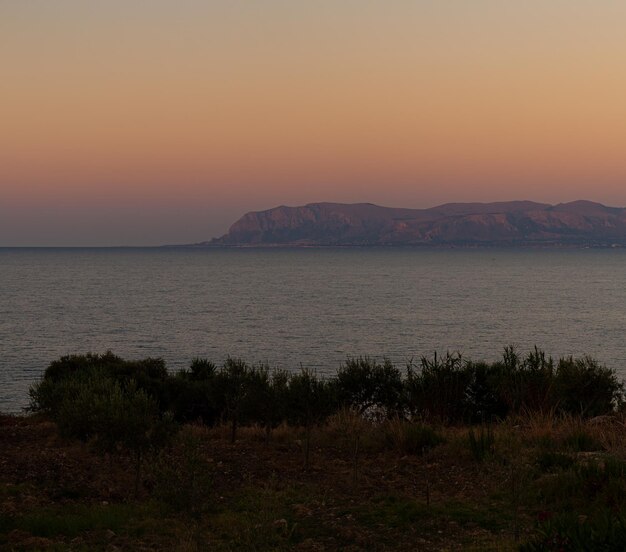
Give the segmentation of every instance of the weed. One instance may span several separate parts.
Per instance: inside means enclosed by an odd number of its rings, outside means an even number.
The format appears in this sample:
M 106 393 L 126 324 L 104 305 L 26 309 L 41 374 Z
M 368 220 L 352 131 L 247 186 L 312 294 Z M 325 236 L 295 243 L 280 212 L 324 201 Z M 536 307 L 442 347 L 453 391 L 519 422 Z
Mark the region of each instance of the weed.
M 551 472 L 568 469 L 572 467 L 574 463 L 574 459 L 569 455 L 562 453 L 544 450 L 538 456 L 536 460 L 537 465 L 542 472 Z
M 444 438 L 434 429 L 429 426 L 414 422 L 408 422 L 396 419 L 390 421 L 384 426 L 386 431 L 388 445 L 392 448 L 404 454 L 416 454 L 420 455 L 430 450 L 440 444 L 444 442 Z
M 602 450 L 602 444 L 589 433 L 581 428 L 579 428 L 565 438 L 564 445 L 570 450 L 574 452 L 593 452 Z
M 477 434 L 472 427 L 470 429 L 467 437 L 468 441 L 468 445 L 473 458 L 478 462 L 483 462 L 488 457 L 493 456 L 495 449 L 495 436 L 492 427 L 489 425 L 485 426 L 481 425 Z
M 201 447 L 202 441 L 200 436 L 193 432 L 193 428 L 187 428 L 178 437 L 171 450 L 161 453 L 154 467 L 154 476 L 155 480 L 154 495 L 174 511 L 198 515 L 208 507 L 210 493 L 212 489 L 212 473 L 209 465 L 203 457 Z

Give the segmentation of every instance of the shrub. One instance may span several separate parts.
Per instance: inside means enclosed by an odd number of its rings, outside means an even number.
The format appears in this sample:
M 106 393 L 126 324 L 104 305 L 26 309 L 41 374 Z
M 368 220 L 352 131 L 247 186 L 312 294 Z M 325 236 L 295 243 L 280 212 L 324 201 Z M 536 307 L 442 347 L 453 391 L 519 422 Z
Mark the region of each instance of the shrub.
M 216 372 L 216 364 L 206 359 L 196 358 L 192 360 L 190 367 L 189 378 L 193 381 L 204 381 L 211 380 L 214 376 Z
M 265 428 L 266 434 L 266 442 L 269 442 L 272 430 L 278 426 L 286 420 L 288 415 L 288 409 L 290 374 L 286 371 L 276 370 L 269 375 L 269 371 L 265 367 L 265 373 L 268 379 L 264 381 L 256 389 L 258 396 L 254 402 L 257 417 Z M 255 413 L 251 411 L 251 418 L 253 418 Z
M 618 381 L 614 371 L 602 366 L 597 361 L 586 356 L 577 360 L 571 357 L 559 359 L 556 373 L 555 384 L 555 393 L 557 397 L 559 409 L 565 412 L 586 417 L 594 417 L 612 412 L 624 401 L 624 385 Z
M 509 408 L 501 393 L 503 374 L 502 365 L 497 363 L 492 365 L 482 362 L 467 362 L 465 369 L 468 373 L 468 382 L 464 399 L 466 404 L 466 420 L 472 423 L 477 422 L 493 421 L 504 418 L 508 414 Z
M 342 406 L 353 408 L 361 414 L 373 410 L 387 417 L 399 414 L 403 408 L 403 384 L 400 371 L 389 361 L 385 360 L 382 365 L 366 357 L 348 358 L 338 371 L 336 380 L 338 399 Z
M 175 377 L 170 379 L 168 384 L 169 400 L 169 405 L 175 417 L 178 422 L 194 422 L 198 421 L 211 426 L 218 422 L 222 413 L 214 396 L 214 383 L 212 379 L 192 379 L 187 372 L 179 372 Z
M 114 366 L 124 363 L 125 361 L 108 350 L 107 352 L 101 355 L 90 353 L 83 355 L 70 355 L 64 356 L 57 360 L 51 362 L 44 373 L 44 379 L 56 382 L 70 378 L 80 373 L 88 372 L 94 369 L 100 369 L 106 372 L 111 372 Z
M 554 396 L 553 391 L 555 370 L 553 359 L 536 347 L 522 360 L 513 347 L 507 347 L 504 352 L 502 362 L 493 366 L 500 372 L 500 381 L 498 387 L 501 399 L 507 406 L 509 411 L 515 413 L 541 411 L 547 412 L 554 408 Z
M 94 373 L 99 373 L 125 386 L 132 380 L 137 387 L 143 390 L 157 401 L 159 407 L 163 412 L 169 409 L 171 402 L 169 383 L 169 377 L 163 360 L 150 358 L 136 361 L 126 361 L 109 351 L 101 355 L 89 353 L 85 355 L 71 355 L 62 357 L 52 362 L 45 371 L 42 381 L 31 388 L 30 393 L 31 401 L 30 410 L 49 412 L 54 411 L 55 405 L 62 399 L 59 395 L 67 391 L 66 385 L 71 386 L 73 382 L 92 377 Z
M 460 354 L 450 354 L 440 357 L 435 353 L 432 360 L 425 357 L 421 358 L 419 371 L 410 364 L 407 368 L 406 393 L 409 413 L 414 417 L 431 418 L 443 423 L 458 423 L 464 419 L 466 412 L 466 403 L 467 391 L 470 380 L 470 374 Z
M 291 377 L 288 392 L 288 422 L 305 428 L 304 457 L 304 466 L 307 470 L 309 466 L 311 431 L 315 425 L 319 425 L 337 410 L 336 389 L 334 383 L 317 378 L 316 374 L 306 369 L 302 369 L 300 373 Z
M 222 368 L 214 377 L 214 385 L 212 390 L 214 398 L 220 409 L 225 420 L 229 421 L 231 425 L 231 442 L 235 443 L 237 429 L 238 425 L 243 421 L 245 410 L 250 377 L 250 368 L 245 362 L 239 359 L 228 358 L 225 362 Z
M 138 493 L 142 461 L 146 452 L 163 447 L 171 437 L 175 429 L 172 418 L 169 414 L 161 415 L 156 400 L 135 384 L 134 380 L 130 380 L 124 385 L 107 374 L 102 367 L 91 367 L 83 371 L 71 371 L 71 376 L 66 374 L 57 380 L 45 379 L 33 389 L 32 395 L 40 408 L 46 411 L 57 424 L 62 435 L 90 442 L 96 449 L 104 453 L 114 453 L 124 450 L 132 454 L 135 459 L 135 494 Z M 48 402 L 53 397 L 59 402 L 51 407 Z

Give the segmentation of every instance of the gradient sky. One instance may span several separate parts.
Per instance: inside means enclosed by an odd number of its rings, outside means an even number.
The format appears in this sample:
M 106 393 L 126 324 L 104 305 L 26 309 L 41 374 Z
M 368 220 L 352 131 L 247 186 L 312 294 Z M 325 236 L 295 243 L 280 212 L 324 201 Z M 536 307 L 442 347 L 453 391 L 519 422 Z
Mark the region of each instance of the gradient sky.
M 219 235 L 245 211 L 317 201 L 370 202 L 393 206 L 426 207 L 450 201 L 486 201 L 520 199 L 554 202 L 585 198 L 620 206 L 626 205 L 626 1 L 620 0 L 323 0 L 0 0 L 0 245 L 139 245 L 196 242 Z

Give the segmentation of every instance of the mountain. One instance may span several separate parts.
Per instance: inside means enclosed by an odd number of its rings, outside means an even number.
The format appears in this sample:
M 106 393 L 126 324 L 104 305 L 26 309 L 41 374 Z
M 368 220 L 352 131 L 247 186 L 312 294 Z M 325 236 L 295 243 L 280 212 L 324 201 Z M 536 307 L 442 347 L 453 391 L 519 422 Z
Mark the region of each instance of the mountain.
M 263 211 L 247 213 L 232 225 L 225 236 L 198 245 L 224 245 L 247 246 L 276 245 L 512 245 L 552 244 L 609 246 L 614 245 L 626 245 L 626 209 L 610 207 L 588 201 L 577 201 L 552 205 L 527 201 L 491 203 L 450 203 L 427 209 L 392 208 L 368 204 L 313 203 L 297 207 L 281 206 Z

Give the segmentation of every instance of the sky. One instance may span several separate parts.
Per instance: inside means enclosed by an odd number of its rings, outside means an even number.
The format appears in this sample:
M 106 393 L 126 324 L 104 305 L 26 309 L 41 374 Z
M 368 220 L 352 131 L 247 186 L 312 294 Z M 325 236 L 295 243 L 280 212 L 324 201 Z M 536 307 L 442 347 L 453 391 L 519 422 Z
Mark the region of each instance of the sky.
M 525 199 L 555 203 L 585 198 L 616 206 L 626 206 L 626 2 L 620 0 L 109 0 L 0 0 L 0 246 L 146 245 L 199 242 L 221 234 L 244 212 L 319 201 L 360 202 L 419 208 L 454 201 L 497 201 Z

